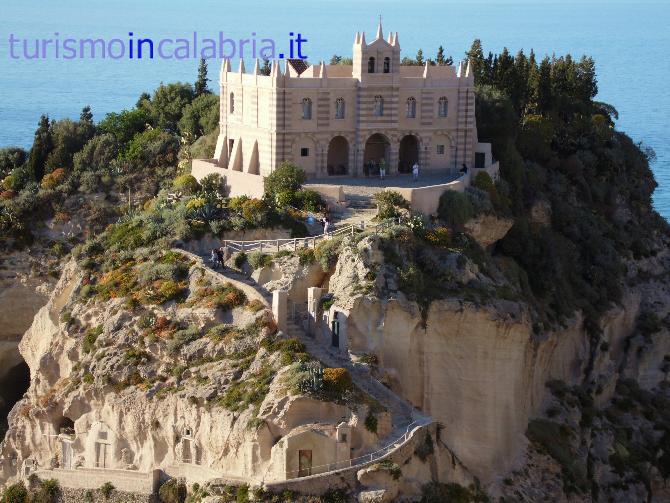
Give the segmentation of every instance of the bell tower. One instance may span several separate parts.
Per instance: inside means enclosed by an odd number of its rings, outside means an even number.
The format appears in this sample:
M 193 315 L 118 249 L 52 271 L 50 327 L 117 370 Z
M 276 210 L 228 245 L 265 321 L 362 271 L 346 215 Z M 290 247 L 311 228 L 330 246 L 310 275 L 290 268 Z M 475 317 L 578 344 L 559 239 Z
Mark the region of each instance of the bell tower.
M 387 40 L 384 39 L 383 30 L 380 17 L 375 39 L 370 44 L 366 44 L 365 32 L 356 33 L 353 49 L 353 77 L 362 81 L 367 80 L 368 76 L 375 74 L 395 74 L 399 73 L 400 61 L 400 49 L 397 32 L 390 32 Z

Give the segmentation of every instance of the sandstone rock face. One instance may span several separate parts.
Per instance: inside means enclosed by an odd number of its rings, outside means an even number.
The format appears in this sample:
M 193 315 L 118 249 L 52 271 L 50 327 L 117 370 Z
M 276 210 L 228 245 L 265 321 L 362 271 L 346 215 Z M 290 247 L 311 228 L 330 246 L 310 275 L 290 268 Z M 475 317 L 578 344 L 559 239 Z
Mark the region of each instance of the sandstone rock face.
M 160 467 L 171 475 L 202 483 L 215 477 L 230 476 L 250 481 L 285 477 L 287 468 L 273 465 L 273 448 L 282 438 L 313 424 L 334 435 L 338 427 L 348 428 L 350 444 L 337 444 L 346 448 L 346 456 L 371 451 L 378 439 L 368 434 L 363 423 L 368 409 L 363 405 L 334 403 L 295 393 L 288 385 L 292 367 L 282 362 L 282 354 L 268 345 L 273 339 L 271 312 L 246 304 L 225 311 L 197 299 L 210 294 L 224 279 L 203 268 L 201 261 L 188 257 L 187 297 L 180 305 L 172 301 L 159 305 L 145 305 L 130 311 L 122 298 L 86 297 L 81 286 L 91 278 L 73 259 L 63 267 L 61 277 L 20 342 L 21 355 L 31 369 L 30 389 L 9 415 L 9 430 L 0 448 L 0 483 L 14 480 L 30 466 L 40 470 L 83 467 L 147 472 Z M 178 330 L 189 333 L 174 350 Z M 210 335 L 212 327 L 218 327 L 217 335 Z
M 18 349 L 18 344 L 23 334 L 30 326 L 37 311 L 46 304 L 49 294 L 49 290 L 55 281 L 47 276 L 39 276 L 36 266 L 30 256 L 24 252 L 18 252 L 3 258 L 0 267 L 0 381 L 11 368 L 22 362 Z
M 492 215 L 481 215 L 469 221 L 464 225 L 466 232 L 472 236 L 481 246 L 485 248 L 493 244 L 503 238 L 511 228 L 513 224 L 513 220 L 509 219 L 502 219 Z
M 444 425 L 443 439 L 467 467 L 484 481 L 508 469 L 524 444 L 524 435 L 530 416 L 536 413 L 545 396 L 545 382 L 551 379 L 561 379 L 571 383 L 579 377 L 587 357 L 580 320 L 575 320 L 571 327 L 541 342 L 534 338 L 527 314 L 519 304 L 484 308 L 454 300 L 435 301 L 431 304 L 424 329 L 417 305 L 401 300 L 392 300 L 386 303 L 362 298 L 349 313 L 348 333 L 350 348 L 353 352 L 374 353 L 379 357 L 379 367 L 385 371 L 392 389 Z

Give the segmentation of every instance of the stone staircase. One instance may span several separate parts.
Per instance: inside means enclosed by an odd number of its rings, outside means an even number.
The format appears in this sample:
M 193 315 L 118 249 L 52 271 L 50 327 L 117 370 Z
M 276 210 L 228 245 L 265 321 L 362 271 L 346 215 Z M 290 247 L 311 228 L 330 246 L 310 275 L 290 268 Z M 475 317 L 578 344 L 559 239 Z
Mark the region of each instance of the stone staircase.
M 287 322 L 287 336 L 297 338 L 304 343 L 308 353 L 319 360 L 328 367 L 346 368 L 349 372 L 354 383 L 363 391 L 379 402 L 384 408 L 390 412 L 393 420 L 393 430 L 388 436 L 398 436 L 410 423 L 429 419 L 423 414 L 372 376 L 368 365 L 353 363 L 346 354 L 335 352 L 306 334 L 302 327 L 290 318 Z

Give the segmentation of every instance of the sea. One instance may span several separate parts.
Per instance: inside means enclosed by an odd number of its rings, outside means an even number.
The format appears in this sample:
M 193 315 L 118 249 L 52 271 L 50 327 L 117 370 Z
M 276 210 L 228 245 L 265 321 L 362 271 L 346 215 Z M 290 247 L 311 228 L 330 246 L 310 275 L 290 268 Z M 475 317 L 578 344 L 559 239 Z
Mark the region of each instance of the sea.
M 248 72 L 254 65 L 250 48 L 255 40 L 258 54 L 266 39 L 273 39 L 276 53 L 289 51 L 291 40 L 304 39 L 301 52 L 311 62 L 328 61 L 333 54 L 350 56 L 356 31 L 365 31 L 368 42 L 374 38 L 380 17 L 385 37 L 390 29 L 398 33 L 403 55 L 414 56 L 420 47 L 425 57 L 434 57 L 439 45 L 458 62 L 476 37 L 482 40 L 485 52 L 533 50 L 540 56 L 554 54 L 591 55 L 597 63 L 599 100 L 612 104 L 621 114 L 616 126 L 657 153 L 652 168 L 659 185 L 654 196 L 654 206 L 667 220 L 670 216 L 670 93 L 667 86 L 670 79 L 670 1 L 545 0 L 488 1 L 388 0 L 190 0 L 23 0 L 19 2 L 3 1 L 0 7 L 0 146 L 30 146 L 41 113 L 54 118 L 77 118 L 83 105 L 91 105 L 96 121 L 108 113 L 132 107 L 142 92 L 150 92 L 162 82 L 195 81 L 198 58 L 163 59 L 155 53 L 153 59 L 147 58 L 147 44 L 143 58 L 118 57 L 125 40 L 125 55 L 129 55 L 130 40 L 150 39 L 156 44 L 161 40 L 225 38 L 237 41 L 248 38 L 244 58 Z M 65 59 L 63 50 L 56 59 L 52 44 L 36 59 L 24 59 L 21 42 L 14 42 L 14 55 L 10 50 L 10 38 L 34 44 L 34 40 L 97 39 L 114 40 L 117 59 L 87 58 Z M 211 85 L 216 90 L 220 59 L 209 59 Z M 166 41 L 164 55 L 170 55 L 171 45 Z M 230 52 L 232 44 L 226 43 L 223 50 Z

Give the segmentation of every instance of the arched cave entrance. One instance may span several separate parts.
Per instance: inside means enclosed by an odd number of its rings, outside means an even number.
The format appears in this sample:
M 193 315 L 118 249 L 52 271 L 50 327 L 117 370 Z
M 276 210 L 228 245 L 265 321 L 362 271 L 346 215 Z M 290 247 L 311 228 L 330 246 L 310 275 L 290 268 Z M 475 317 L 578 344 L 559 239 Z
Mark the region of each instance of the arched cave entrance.
M 30 373 L 29 368 L 25 361 L 21 362 L 8 370 L 4 377 L 0 379 L 0 441 L 3 440 L 8 426 L 7 417 L 12 408 L 24 395 L 29 388 L 30 380 Z
M 348 173 L 349 147 L 348 141 L 342 136 L 335 136 L 330 142 L 328 147 L 327 162 L 327 171 L 328 175 L 344 175 Z
M 411 173 L 412 167 L 419 160 L 419 142 L 416 136 L 412 135 L 406 135 L 401 139 L 399 149 L 399 158 L 398 171 L 401 173 Z

